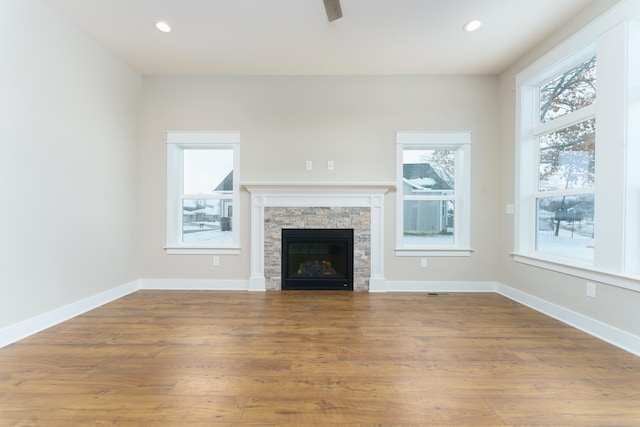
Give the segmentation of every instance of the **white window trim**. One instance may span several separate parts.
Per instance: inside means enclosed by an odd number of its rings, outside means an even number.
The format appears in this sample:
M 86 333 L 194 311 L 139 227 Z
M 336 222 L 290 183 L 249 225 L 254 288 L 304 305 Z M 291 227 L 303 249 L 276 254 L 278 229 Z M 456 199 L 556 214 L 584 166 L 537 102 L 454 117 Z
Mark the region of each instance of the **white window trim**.
M 209 254 L 231 254 L 236 255 L 240 253 L 240 230 L 239 171 L 240 160 L 239 156 L 240 146 L 239 132 L 167 132 L 167 230 L 165 250 L 167 254 L 181 254 L 185 255 L 196 254 L 204 255 Z M 220 149 L 224 148 L 233 150 L 233 169 L 234 173 L 233 186 L 233 203 L 234 209 L 231 226 L 233 231 L 231 244 L 217 243 L 213 244 L 181 243 L 181 218 L 179 205 L 182 185 L 182 153 L 185 148 L 207 148 Z
M 470 156 L 471 138 L 471 132 L 397 132 L 396 139 L 396 180 L 397 184 L 396 199 L 396 243 L 395 254 L 399 257 L 416 257 L 423 256 L 446 257 L 461 257 L 470 256 L 473 251 L 470 246 L 470 170 L 471 160 Z M 403 150 L 408 147 L 426 147 L 433 148 L 457 146 L 456 165 L 455 213 L 456 230 L 453 245 L 411 246 L 404 246 L 403 241 L 404 218 L 403 171 Z
M 531 152 L 533 137 L 533 111 L 536 99 L 533 91 L 527 89 L 585 57 L 591 52 L 597 51 L 599 89 L 597 105 L 593 107 L 596 111 L 597 129 L 597 140 L 620 141 L 627 151 L 637 152 L 638 148 L 630 147 L 625 140 L 632 131 L 627 119 L 630 113 L 625 98 L 629 88 L 620 76 L 627 64 L 619 52 L 628 46 L 620 46 L 621 35 L 638 29 L 637 16 L 640 12 L 640 2 L 623 0 L 608 11 L 517 75 L 515 80 L 516 92 L 516 142 L 514 248 L 513 256 L 514 261 L 570 275 L 637 291 L 640 290 L 640 275 L 632 272 L 637 270 L 637 262 L 619 261 L 632 252 L 638 253 L 638 242 L 614 250 L 609 246 L 600 249 L 600 261 L 596 260 L 595 265 L 576 259 L 570 259 L 534 251 L 535 237 L 530 226 L 535 220 L 535 208 L 528 199 L 532 190 L 526 188 L 527 182 L 531 182 L 531 176 L 538 175 L 534 164 L 526 161 Z M 608 240 L 626 242 L 625 236 L 631 234 L 637 237 L 638 225 L 628 224 L 625 232 L 624 217 L 637 217 L 638 210 L 623 202 L 632 195 L 628 189 L 623 190 L 623 199 L 621 203 L 622 215 L 614 219 L 611 214 L 605 214 L 597 207 L 611 200 L 604 190 L 607 186 L 602 181 L 612 179 L 601 172 L 596 179 L 596 215 L 607 215 L 607 219 L 598 221 L 613 230 L 596 230 L 596 234 L 614 232 L 617 237 Z M 605 79 L 616 84 L 616 104 L 606 103 L 603 98 L 611 96 L 612 90 L 601 89 L 603 74 L 607 74 Z M 614 159 L 602 155 L 606 150 L 596 149 L 596 168 L 602 168 L 603 164 L 611 166 Z M 626 188 L 631 182 L 640 183 L 640 173 L 626 166 Z M 614 65 L 601 60 L 604 55 L 617 61 Z M 614 123 L 604 126 L 601 116 L 606 114 L 606 120 Z M 635 17 L 635 30 L 629 20 Z M 563 120 L 569 122 L 577 119 L 569 117 Z M 619 169 L 625 168 L 625 164 L 620 164 Z M 612 70 L 617 71 L 617 75 L 612 74 Z M 628 153 L 625 162 L 629 162 Z

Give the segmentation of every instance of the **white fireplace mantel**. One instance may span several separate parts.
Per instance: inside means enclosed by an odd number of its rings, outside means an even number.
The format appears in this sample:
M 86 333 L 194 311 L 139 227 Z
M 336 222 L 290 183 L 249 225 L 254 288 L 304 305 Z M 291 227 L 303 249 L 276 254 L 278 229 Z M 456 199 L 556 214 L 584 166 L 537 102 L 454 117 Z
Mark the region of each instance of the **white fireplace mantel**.
M 265 260 L 264 235 L 265 207 L 369 207 L 371 215 L 371 259 L 369 285 L 369 291 L 384 289 L 384 195 L 396 184 L 385 182 L 361 183 L 346 183 L 342 182 L 322 183 L 252 183 L 241 183 L 251 194 L 251 274 L 249 282 L 249 289 L 258 291 L 266 289 L 264 258 Z

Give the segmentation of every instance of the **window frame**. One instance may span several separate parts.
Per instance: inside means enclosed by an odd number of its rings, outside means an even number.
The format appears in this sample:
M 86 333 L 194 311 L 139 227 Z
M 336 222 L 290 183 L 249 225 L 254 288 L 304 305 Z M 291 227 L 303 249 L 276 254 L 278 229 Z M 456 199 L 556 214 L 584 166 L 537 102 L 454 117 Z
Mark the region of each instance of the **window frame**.
M 240 188 L 239 184 L 240 146 L 240 137 L 239 132 L 167 132 L 167 219 L 166 242 L 165 250 L 167 254 L 240 254 Z M 231 198 L 233 207 L 233 214 L 231 218 L 232 241 L 228 243 L 182 243 L 182 226 L 183 172 L 183 153 L 188 149 L 233 150 L 233 193 Z M 217 195 L 213 195 L 207 199 L 219 199 L 224 198 Z
M 595 45 L 590 45 L 584 49 L 552 67 L 553 73 L 550 77 L 547 73 L 541 74 L 542 79 L 531 79 L 524 90 L 532 92 L 529 96 L 534 100 L 533 105 L 522 106 L 526 109 L 531 108 L 535 118 L 532 128 L 532 141 L 521 141 L 527 144 L 532 144 L 530 154 L 524 156 L 524 161 L 532 161 L 535 172 L 535 178 L 531 175 L 532 183 L 536 186 L 527 191 L 529 198 L 525 203 L 524 209 L 535 211 L 533 220 L 535 224 L 533 229 L 527 230 L 533 234 L 528 240 L 534 243 L 534 249 L 527 248 L 542 256 L 550 256 L 551 258 L 566 259 L 566 262 L 578 265 L 588 266 L 593 262 L 578 258 L 566 258 L 559 255 L 538 250 L 537 240 L 539 232 L 537 209 L 537 204 L 540 199 L 568 196 L 578 196 L 593 195 L 595 200 L 596 186 L 566 189 L 544 190 L 539 189 L 540 145 L 538 139 L 542 136 L 566 129 L 574 125 L 591 120 L 596 120 L 596 136 L 598 127 L 596 117 L 596 104 L 598 97 L 596 93 L 596 100 L 590 105 L 568 113 L 557 118 L 544 122 L 540 118 L 540 87 L 550 80 L 568 71 L 592 57 L 596 57 L 597 65 L 597 55 Z M 598 166 L 596 161 L 595 173 L 597 186 Z M 597 136 L 596 138 L 596 153 L 598 147 Z
M 631 165 L 629 154 L 639 152 L 638 127 L 631 118 L 631 88 L 640 84 L 640 80 L 632 70 L 631 44 L 636 53 L 640 47 L 638 32 L 640 5 L 624 0 L 515 76 L 516 101 L 515 174 L 514 261 L 582 278 L 640 291 L 640 264 L 637 260 L 640 248 L 637 237 L 632 239 L 626 237 L 639 235 L 640 228 L 632 219 L 639 216 L 638 198 L 640 183 L 640 171 Z M 533 193 L 537 191 L 538 163 L 534 137 L 541 128 L 546 131 L 581 121 L 591 113 L 596 119 L 596 181 L 592 191 L 595 195 L 595 245 L 593 262 L 535 251 L 536 215 Z M 536 129 L 539 119 L 536 115 L 537 90 L 538 85 L 594 54 L 597 58 L 597 100 L 595 104 L 541 125 Z
M 426 256 L 451 257 L 470 256 L 472 250 L 470 246 L 470 206 L 471 192 L 470 188 L 471 156 L 471 132 L 464 131 L 456 132 L 396 132 L 396 183 L 397 187 L 396 196 L 396 243 L 395 252 L 396 256 Z M 429 150 L 438 149 L 455 149 L 455 186 L 453 196 L 424 196 L 424 200 L 453 200 L 455 208 L 454 213 L 454 243 L 450 245 L 418 245 L 412 246 L 404 244 L 404 206 L 405 196 L 403 192 L 403 154 L 406 149 L 419 149 L 421 148 Z

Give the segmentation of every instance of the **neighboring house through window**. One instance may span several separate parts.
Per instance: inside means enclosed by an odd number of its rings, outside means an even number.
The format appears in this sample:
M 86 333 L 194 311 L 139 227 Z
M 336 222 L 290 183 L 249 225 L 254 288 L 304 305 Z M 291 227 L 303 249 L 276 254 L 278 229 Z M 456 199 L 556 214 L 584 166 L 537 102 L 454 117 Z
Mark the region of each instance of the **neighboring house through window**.
M 463 256 L 469 254 L 470 192 L 469 184 L 470 164 L 470 132 L 398 132 L 397 137 L 397 178 L 398 184 L 396 254 L 400 256 Z
M 235 253 L 239 252 L 238 213 L 238 192 L 239 136 L 238 132 L 167 132 L 168 183 L 167 210 L 167 253 Z

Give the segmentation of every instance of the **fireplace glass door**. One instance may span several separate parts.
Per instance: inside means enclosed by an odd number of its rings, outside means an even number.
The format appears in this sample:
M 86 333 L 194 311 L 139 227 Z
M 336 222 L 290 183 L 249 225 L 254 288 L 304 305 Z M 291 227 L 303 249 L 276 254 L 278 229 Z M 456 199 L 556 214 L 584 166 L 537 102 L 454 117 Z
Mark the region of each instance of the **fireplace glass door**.
M 353 290 L 353 229 L 283 229 L 282 249 L 282 290 Z

